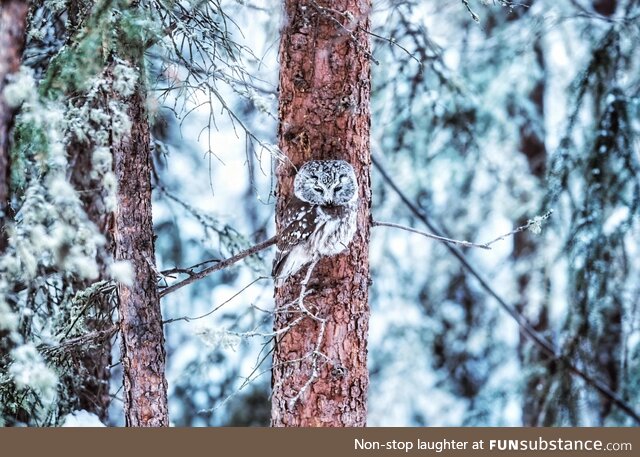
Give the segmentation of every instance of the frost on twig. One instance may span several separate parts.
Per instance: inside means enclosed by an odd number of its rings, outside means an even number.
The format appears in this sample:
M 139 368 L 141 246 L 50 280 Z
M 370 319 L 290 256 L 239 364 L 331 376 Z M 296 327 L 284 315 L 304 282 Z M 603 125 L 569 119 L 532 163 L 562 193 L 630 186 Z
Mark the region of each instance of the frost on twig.
M 430 238 L 435 239 L 447 243 L 460 245 L 466 247 L 475 247 L 485 249 L 491 249 L 485 244 L 478 244 L 467 241 L 453 239 L 444 237 L 426 232 L 399 224 L 377 221 L 373 221 L 372 226 L 384 226 L 389 227 L 396 228 L 421 235 Z
M 528 230 L 537 235 L 541 234 L 543 222 L 550 218 L 554 210 L 548 210 L 545 214 L 536 216 L 528 221 L 527 223 L 509 232 L 494 239 L 489 242 L 483 245 L 487 247 L 499 241 L 503 240 L 507 237 L 511 236 L 523 231 Z
M 455 244 L 467 247 L 472 247 L 490 250 L 492 245 L 499 241 L 523 231 L 528 230 L 537 235 L 541 233 L 543 223 L 552 216 L 553 210 L 549 210 L 545 214 L 536 216 L 528 221 L 527 223 L 486 243 L 475 243 L 463 240 L 457 240 L 433 234 L 399 224 L 377 221 L 372 221 L 372 226 L 382 226 L 396 228 L 451 244 Z

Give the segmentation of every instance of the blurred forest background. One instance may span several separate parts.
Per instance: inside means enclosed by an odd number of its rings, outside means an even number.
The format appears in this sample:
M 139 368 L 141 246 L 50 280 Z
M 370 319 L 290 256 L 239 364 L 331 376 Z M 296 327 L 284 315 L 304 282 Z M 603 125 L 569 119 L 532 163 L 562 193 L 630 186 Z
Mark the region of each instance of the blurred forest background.
M 406 1 L 373 1 L 371 122 L 373 218 L 483 243 L 552 210 L 552 217 L 492 246 L 492 250 L 462 248 L 467 267 L 442 243 L 387 227 L 373 227 L 371 241 L 368 424 L 374 426 L 608 426 L 639 425 L 619 403 L 640 409 L 640 0 Z M 76 411 L 92 409 L 78 400 L 83 388 L 71 373 L 80 355 L 59 342 L 92 329 L 86 303 L 78 294 L 110 294 L 111 278 L 126 281 L 127 265 L 98 266 L 93 258 L 103 245 L 79 204 L 87 187 L 101 185 L 103 206 L 109 207 L 114 178 L 104 145 L 129 122 L 118 106 L 100 101 L 105 76 L 92 59 L 113 32 L 114 16 L 125 22 L 117 32 L 143 41 L 146 85 L 153 146 L 153 215 L 160 286 L 173 284 L 181 269 L 212 259 L 222 259 L 274 235 L 278 60 L 281 5 L 274 1 L 141 1 L 135 15 L 127 12 L 128 2 L 31 1 L 21 71 L 6 84 L 3 97 L 17 110 L 12 143 L 12 200 L 13 222 L 2 219 L 10 239 L 0 251 L 0 425 L 46 425 L 100 420 L 109 425 L 122 425 L 122 375 L 116 335 L 108 369 L 110 408 L 92 415 Z M 270 349 L 272 324 L 273 282 L 269 276 L 273 249 L 163 297 L 170 421 L 178 426 L 269 425 Z M 91 142 L 91 176 L 74 176 L 69 144 Z M 528 326 L 547 339 L 564 363 L 527 337 L 505 306 L 525 316 Z M 125 96 L 138 77 L 124 61 L 112 66 L 116 90 Z M 571 371 L 566 360 L 616 397 L 618 404 Z M 78 53 L 68 53 L 70 41 L 80 43 Z

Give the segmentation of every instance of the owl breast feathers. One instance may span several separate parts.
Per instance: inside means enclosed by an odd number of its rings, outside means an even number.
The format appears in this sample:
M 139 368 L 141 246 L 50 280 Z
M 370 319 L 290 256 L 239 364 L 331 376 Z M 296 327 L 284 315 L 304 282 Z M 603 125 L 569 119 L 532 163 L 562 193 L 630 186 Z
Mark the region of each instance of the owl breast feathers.
M 273 275 L 276 279 L 276 283 L 279 287 L 285 279 L 295 274 L 305 265 L 318 260 L 324 256 L 333 256 L 347 249 L 356 230 L 358 188 L 354 170 L 348 162 L 341 160 L 307 161 L 299 170 L 294 181 L 294 195 L 286 208 L 282 223 L 282 230 L 277 244 L 278 250 L 274 261 Z

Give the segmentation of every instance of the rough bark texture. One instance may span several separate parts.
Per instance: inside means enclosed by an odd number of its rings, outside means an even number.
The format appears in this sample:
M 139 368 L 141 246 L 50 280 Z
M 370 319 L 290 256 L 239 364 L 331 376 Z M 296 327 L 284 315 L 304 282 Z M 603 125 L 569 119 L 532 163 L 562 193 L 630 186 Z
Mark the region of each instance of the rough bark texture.
M 124 377 L 124 396 L 126 426 L 168 426 L 167 389 L 165 374 L 165 355 L 162 319 L 156 281 L 153 231 L 151 205 L 151 170 L 149 129 L 141 86 L 134 95 L 123 101 L 128 107 L 128 112 L 132 125 L 131 133 L 114 145 L 115 171 L 118 183 L 115 231 L 116 260 L 127 260 L 132 264 L 134 272 L 133 285 L 118 284 L 122 360 Z
M 311 159 L 344 159 L 354 166 L 360 187 L 358 221 L 358 229 L 347 253 L 321 260 L 315 268 L 309 288 L 314 292 L 305 298 L 305 307 L 325 321 L 325 326 L 308 316 L 277 339 L 273 360 L 272 426 L 364 426 L 366 422 L 366 397 L 368 385 L 367 359 L 368 303 L 368 258 L 370 203 L 369 99 L 370 94 L 369 42 L 368 37 L 370 4 L 368 0 L 315 1 L 285 0 L 285 15 L 280 47 L 280 112 L 279 145 L 288 160 L 280 164 L 277 171 L 279 190 L 276 221 L 279 229 L 284 208 L 292 193 L 292 183 L 297 167 Z M 276 291 L 276 310 L 282 310 L 298 296 L 305 269 Z M 295 305 L 287 312 L 276 312 L 276 330 L 285 327 L 300 314 Z M 321 326 L 325 331 L 318 345 Z
M 5 221 L 9 200 L 9 179 L 10 175 L 9 144 L 9 134 L 13 123 L 14 111 L 6 104 L 3 93 L 7 80 L 7 76 L 19 70 L 25 37 L 26 21 L 28 10 L 28 2 L 21 0 L 1 0 L 0 5 L 0 223 L 0 252 L 3 252 L 6 246 Z
M 70 180 L 77 192 L 88 217 L 96 226 L 99 232 L 105 237 L 106 243 L 99 250 L 96 258 L 99 268 L 99 277 L 92 281 L 76 279 L 73 284 L 75 290 L 85 289 L 94 282 L 110 279 L 107 268 L 114 256 L 113 224 L 114 214 L 109 208 L 106 201 L 110 193 L 104 188 L 103 178 L 92 173 L 93 166 L 92 159 L 96 144 L 86 138 L 76 138 L 71 134 L 68 139 L 66 148 L 70 170 Z M 110 337 L 96 341 L 90 345 L 82 346 L 82 350 L 69 355 L 73 358 L 67 366 L 71 367 L 62 379 L 66 391 L 70 393 L 70 401 L 64 406 L 72 409 L 68 411 L 60 411 L 61 416 L 74 410 L 82 409 L 94 413 L 106 424 L 108 417 L 108 411 L 111 399 L 109 389 L 112 342 Z M 113 325 L 114 305 L 109 296 L 99 295 L 92 302 L 92 306 L 85 310 L 83 322 L 88 332 L 105 331 Z M 87 20 L 91 9 L 84 9 L 82 0 L 67 1 L 67 14 L 68 20 L 66 24 L 69 43 L 73 43 L 78 36 L 79 25 Z M 72 92 L 66 95 L 78 108 L 87 102 L 86 94 L 81 92 Z M 102 102 L 107 103 L 106 97 Z
M 105 267 L 113 257 L 114 247 L 112 232 L 113 213 L 107 210 L 105 201 L 106 195 L 101 178 L 92 175 L 92 152 L 95 145 L 89 143 L 73 140 L 68 143 L 67 148 L 71 170 L 71 182 L 78 192 L 86 214 L 106 240 L 105 246 L 101 247 L 96 258 L 100 270 L 99 278 L 93 281 L 74 280 L 74 290 L 81 290 L 90 286 L 92 282 L 110 279 Z M 86 410 L 95 414 L 105 423 L 108 418 L 108 410 L 111 398 L 109 392 L 112 341 L 108 338 L 83 348 L 71 365 L 72 370 L 64 381 L 71 392 L 75 392 L 73 408 Z M 85 311 L 84 323 L 88 331 L 93 332 L 105 330 L 113 325 L 113 305 L 107 296 L 97 296 L 90 308 Z M 80 96 L 77 100 L 84 100 Z

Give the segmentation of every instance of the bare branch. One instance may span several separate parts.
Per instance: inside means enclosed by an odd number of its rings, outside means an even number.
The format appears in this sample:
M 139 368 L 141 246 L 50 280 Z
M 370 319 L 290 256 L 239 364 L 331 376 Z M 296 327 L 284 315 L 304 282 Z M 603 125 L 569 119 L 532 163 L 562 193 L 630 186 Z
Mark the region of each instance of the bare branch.
M 222 270 L 238 262 L 243 259 L 259 252 L 273 245 L 277 242 L 277 237 L 274 236 L 243 251 L 227 259 L 221 261 L 216 264 L 202 270 L 181 281 L 161 290 L 159 294 L 161 298 L 172 292 L 203 278 L 214 272 Z
M 186 268 L 182 268 L 176 267 L 166 270 L 161 271 L 160 274 L 163 276 L 168 276 L 176 274 L 185 274 L 191 276 L 195 273 L 194 269 L 210 263 L 215 263 L 221 261 L 218 259 L 209 259 L 194 265 Z
M 362 29 L 368 34 L 373 37 L 379 40 L 384 41 L 400 49 L 407 54 L 408 57 L 416 62 L 421 69 L 423 67 L 423 63 L 413 54 L 406 48 L 398 43 L 394 38 L 391 38 L 380 35 L 371 31 Z
M 244 332 L 225 331 L 225 333 L 242 338 L 246 338 L 259 337 L 269 338 L 281 335 L 288 332 L 292 328 L 303 320 L 305 316 L 301 315 L 286 326 L 272 332 L 266 333 L 255 330 Z
M 116 334 L 119 330 L 119 326 L 114 324 L 105 329 L 88 333 L 74 338 L 64 339 L 54 346 L 44 345 L 39 345 L 39 351 L 46 355 L 50 355 L 59 352 L 70 350 L 70 349 L 80 345 L 85 346 L 97 341 L 101 341 L 107 339 Z
M 487 248 L 491 245 L 499 241 L 503 240 L 507 237 L 511 236 L 528 229 L 535 233 L 539 233 L 542 222 L 550 218 L 553 213 L 553 210 L 549 210 L 541 216 L 537 216 L 529 220 L 526 224 L 519 227 L 501 236 L 500 236 L 489 242 L 484 244 Z
M 165 320 L 161 323 L 166 324 L 171 323 L 179 321 L 192 322 L 190 321 L 201 319 L 210 315 L 228 303 L 241 294 L 250 287 L 257 282 L 263 279 L 266 279 L 266 277 L 262 276 L 257 278 L 234 294 L 228 299 L 210 311 L 206 313 L 199 316 L 193 317 L 184 316 L 182 317 Z
M 537 216 L 531 219 L 525 224 L 486 243 L 475 243 L 467 241 L 452 239 L 426 232 L 410 227 L 394 223 L 378 221 L 372 221 L 371 227 L 382 226 L 396 228 L 448 243 L 460 245 L 466 247 L 474 247 L 489 250 L 491 249 L 491 245 L 508 237 L 523 231 L 529 229 L 535 233 L 539 233 L 542 222 L 548 219 L 552 214 L 554 210 L 550 210 L 541 216 Z
M 471 8 L 468 0 L 461 0 L 464 5 L 470 14 L 473 20 L 477 23 L 479 23 L 480 22 L 480 18 Z
M 421 235 L 430 238 L 435 239 L 447 243 L 455 244 L 460 245 L 466 247 L 475 247 L 490 250 L 491 248 L 486 244 L 478 244 L 467 241 L 457 240 L 444 237 L 436 235 L 426 232 L 422 231 L 406 226 L 398 224 L 386 222 L 376 221 L 372 221 L 372 227 L 381 226 L 396 228 Z

